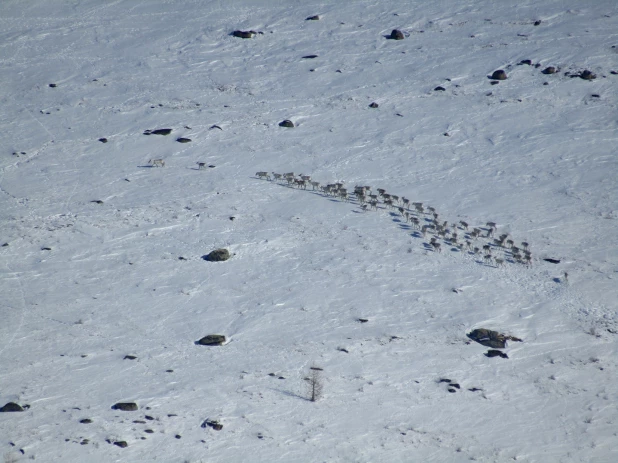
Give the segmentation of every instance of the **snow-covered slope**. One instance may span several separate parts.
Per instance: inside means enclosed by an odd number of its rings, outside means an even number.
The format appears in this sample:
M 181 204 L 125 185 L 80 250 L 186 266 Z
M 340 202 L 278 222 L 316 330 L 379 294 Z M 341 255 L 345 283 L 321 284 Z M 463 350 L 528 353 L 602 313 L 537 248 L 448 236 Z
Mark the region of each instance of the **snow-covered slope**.
M 618 460 L 617 146 L 618 12 L 613 0 L 477 1 L 189 1 L 5 0 L 0 5 L 0 140 L 0 259 L 0 407 L 8 402 L 31 406 L 21 413 L 0 413 L 0 455 L 5 461 L 80 462 L 464 462 L 613 462 Z M 503 266 L 440 240 L 440 253 L 394 209 L 363 210 L 353 194 L 350 201 L 254 177 L 257 171 L 304 174 L 323 184 L 368 185 L 434 208 L 448 225 L 462 221 L 487 232 L 486 222 L 497 223 L 496 237 L 474 240 L 473 248 L 488 244 Z M 486 357 L 487 348 L 465 337 L 474 328 L 487 328 L 524 339 L 507 345 L 508 359 Z M 533 265 L 513 262 L 511 252 L 492 244 L 504 232 L 518 245 L 529 242 Z M 309 402 L 305 378 L 313 365 L 323 368 L 323 398 Z M 222 246 L 234 254 L 227 262 L 207 262 L 201 257 Z M 216 348 L 194 344 L 208 334 L 224 334 L 229 342 Z M 110 409 L 116 402 L 135 402 L 140 410 L 129 412 Z M 248 40 L 229 35 L 234 29 L 259 32 Z M 509 77 L 495 84 L 487 77 L 500 68 Z M 142 134 L 161 127 L 173 129 L 169 136 Z M 209 418 L 224 425 L 220 431 L 200 425 Z M 597 75 L 593 81 L 575 77 L 586 69 Z M 387 39 L 393 29 L 404 31 L 404 40 Z M 164 168 L 149 167 L 150 159 L 164 159 Z M 286 118 L 295 128 L 278 126 Z

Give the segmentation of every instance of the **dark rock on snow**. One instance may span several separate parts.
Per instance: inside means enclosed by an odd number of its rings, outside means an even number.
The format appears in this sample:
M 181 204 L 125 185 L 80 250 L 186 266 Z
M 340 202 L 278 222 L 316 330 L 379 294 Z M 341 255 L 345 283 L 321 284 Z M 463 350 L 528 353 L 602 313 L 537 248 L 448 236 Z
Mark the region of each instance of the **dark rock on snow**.
M 111 408 L 114 410 L 127 411 L 134 411 L 138 410 L 138 407 L 136 403 L 128 402 L 130 403 L 118 403 L 114 404 Z
M 307 16 L 306 20 L 320 20 L 320 19 L 319 15 L 316 15 L 308 17 Z
M 106 138 L 100 138 L 97 140 L 103 143 L 107 143 L 108 141 L 108 139 Z
M 441 86 L 437 86 L 439 87 L 434 88 L 434 91 L 445 91 L 445 88 Z
M 146 130 L 144 133 L 144 135 L 153 135 L 151 134 L 158 135 L 169 135 L 172 131 L 172 129 L 166 128 L 164 129 Z
M 311 55 L 307 55 L 302 57 L 302 59 L 314 59 L 318 57 L 318 55 L 313 54 Z
M 556 69 L 555 67 L 551 66 L 550 66 L 546 68 L 541 72 L 544 74 L 555 74 L 557 70 Z
M 506 72 L 503 70 L 498 70 L 494 71 L 490 78 L 493 80 L 506 80 L 507 78 Z
M 292 121 L 288 120 L 285 120 L 281 122 L 280 121 L 279 126 L 284 127 L 291 128 L 295 127 L 294 123 Z
M 13 402 L 9 402 L 2 407 L 0 408 L 0 412 L 23 412 L 24 408 L 18 404 Z
M 217 421 L 215 420 L 206 420 L 202 423 L 201 427 L 203 428 L 210 427 L 218 431 L 222 429 L 223 427 L 224 426 Z
M 226 249 L 217 249 L 204 256 L 203 257 L 204 260 L 212 262 L 225 261 L 229 259 L 230 258 L 230 254 L 228 250 Z
M 188 143 L 192 141 L 192 140 L 188 138 L 181 137 L 176 140 L 176 141 L 180 143 Z
M 231 33 L 232 36 L 241 38 L 245 39 L 249 39 L 253 37 L 253 35 L 257 35 L 255 31 L 244 31 L 236 30 Z
M 501 349 L 506 347 L 506 341 L 509 340 L 518 342 L 522 342 L 522 340 L 513 336 L 508 336 L 495 331 L 490 330 L 481 328 L 482 329 L 476 329 L 466 335 L 469 337 L 469 338 L 479 343 L 488 347 L 496 348 Z
M 596 77 L 596 75 L 592 73 L 592 72 L 588 70 L 584 70 L 584 71 L 580 73 L 579 77 L 585 80 L 594 80 Z
M 390 39 L 395 40 L 403 40 L 405 37 L 402 31 L 395 29 L 391 31 L 390 38 Z
M 550 263 L 554 264 L 558 264 L 562 261 L 560 259 L 546 258 L 543 259 L 543 260 Z
M 92 423 L 92 420 L 88 418 L 84 419 L 83 419 L 79 421 L 82 424 L 88 424 Z
M 122 448 L 126 448 L 128 445 L 129 444 L 125 441 L 116 441 L 112 444 Z
M 494 349 L 490 350 L 486 353 L 484 355 L 490 358 L 499 356 L 499 357 L 508 359 L 509 358 L 507 354 L 502 352 L 498 350 L 492 350 Z
M 226 337 L 223 335 L 214 334 L 212 335 L 208 335 L 202 338 L 198 341 L 196 343 L 197 345 L 214 346 L 219 346 L 223 345 L 226 341 Z
M 523 60 L 518 64 L 521 65 L 532 65 L 532 61 L 528 59 L 524 60 Z
M 379 107 L 378 103 L 374 102 L 373 102 L 368 106 L 371 108 L 377 108 Z

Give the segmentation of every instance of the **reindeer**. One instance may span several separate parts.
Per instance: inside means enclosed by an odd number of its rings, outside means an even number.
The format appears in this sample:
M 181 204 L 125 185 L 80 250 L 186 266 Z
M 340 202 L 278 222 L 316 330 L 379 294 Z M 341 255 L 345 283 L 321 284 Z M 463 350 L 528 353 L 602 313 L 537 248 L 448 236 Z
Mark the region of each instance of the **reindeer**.
M 278 173 L 272 172 L 273 177 L 275 181 L 281 181 L 282 177 L 283 177 L 282 175 Z
M 149 164 L 153 167 L 164 167 L 165 165 L 165 161 L 162 159 L 151 159 L 150 161 L 149 159 Z
M 270 181 L 271 179 L 270 174 L 267 172 L 256 172 L 255 176 L 258 178 L 263 179 L 265 178 L 266 179 Z
M 202 170 L 203 169 L 206 167 L 206 163 L 204 162 L 199 162 L 195 163 L 198 165 L 198 170 Z

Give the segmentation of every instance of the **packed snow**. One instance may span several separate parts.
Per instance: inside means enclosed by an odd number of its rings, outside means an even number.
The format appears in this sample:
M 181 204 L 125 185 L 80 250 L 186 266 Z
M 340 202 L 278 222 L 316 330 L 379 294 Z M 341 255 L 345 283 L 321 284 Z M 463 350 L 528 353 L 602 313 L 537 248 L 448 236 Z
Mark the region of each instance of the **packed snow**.
M 618 8 L 614 0 L 435 0 L 285 0 L 114 0 L 5 0 L 0 3 L 1 126 L 0 181 L 0 407 L 15 402 L 24 411 L 0 413 L 0 457 L 3 461 L 78 462 L 618 462 L 618 129 Z M 479 327 L 514 337 L 496 357 L 466 335 Z M 306 378 L 319 371 L 322 395 L 312 402 Z M 354 193 L 354 186 L 371 186 L 378 210 Z M 212 263 L 204 257 L 220 247 L 230 252 L 230 260 Z M 225 336 L 223 345 L 205 346 L 196 342 L 212 333 Z M 426 227 L 434 218 L 427 207 L 434 208 L 448 233 Z M 324 192 L 325 185 L 340 183 L 349 196 Z M 400 198 L 391 208 L 377 189 Z M 117 403 L 135 403 L 138 410 L 121 410 Z M 299 184 L 301 173 L 321 185 Z M 496 70 L 506 71 L 506 80 L 490 79 Z M 272 175 L 294 172 L 291 183 Z M 391 39 L 392 30 L 401 30 L 403 40 Z M 168 127 L 170 135 L 147 134 Z

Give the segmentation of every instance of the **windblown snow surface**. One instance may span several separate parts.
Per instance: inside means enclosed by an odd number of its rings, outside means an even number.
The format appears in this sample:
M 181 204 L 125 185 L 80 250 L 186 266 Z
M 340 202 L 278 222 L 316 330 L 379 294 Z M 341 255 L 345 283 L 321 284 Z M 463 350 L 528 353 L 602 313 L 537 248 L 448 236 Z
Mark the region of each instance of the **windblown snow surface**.
M 116 0 L 3 0 L 0 4 L 0 222 L 0 305 L 0 406 L 12 401 L 27 408 L 22 412 L 0 413 L 0 456 L 4 461 L 75 462 L 618 462 L 618 130 L 618 6 L 614 0 L 438 0 L 260 1 Z M 433 207 L 451 231 L 461 220 L 487 233 L 486 222 L 497 223 L 495 237 L 475 239 L 472 247 L 487 245 L 503 265 L 438 238 L 440 253 L 394 208 L 362 209 L 353 193 L 348 200 L 255 177 L 257 171 L 304 174 L 323 184 L 366 185 Z M 506 345 L 508 359 L 484 356 L 488 349 L 465 336 L 475 328 L 486 328 L 523 339 Z M 532 266 L 512 261 L 512 252 L 492 242 L 506 232 L 516 247 L 529 242 Z M 313 365 L 323 369 L 323 397 L 309 402 L 305 378 Z M 227 262 L 206 262 L 201 256 L 222 247 L 234 254 Z M 226 335 L 226 345 L 211 347 L 194 344 L 209 333 Z M 138 411 L 111 410 L 116 402 L 136 402 Z M 509 77 L 495 84 L 487 77 L 501 68 Z M 233 30 L 256 31 L 250 40 L 231 36 Z M 161 127 L 173 129 L 169 136 L 142 134 Z M 393 28 L 404 32 L 404 40 L 389 40 Z M 218 421 L 224 428 L 201 427 L 205 420 Z M 577 76 L 587 69 L 597 76 L 591 81 Z M 165 167 L 150 167 L 150 159 L 164 159 Z M 429 224 L 430 214 L 418 214 L 420 224 Z M 458 227 L 459 244 L 468 240 Z M 288 118 L 296 127 L 279 127 Z

